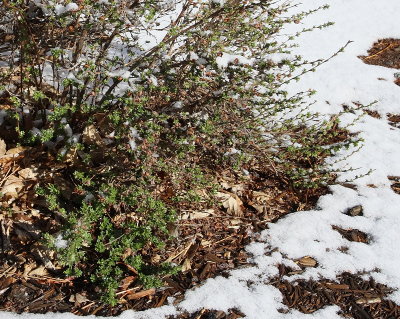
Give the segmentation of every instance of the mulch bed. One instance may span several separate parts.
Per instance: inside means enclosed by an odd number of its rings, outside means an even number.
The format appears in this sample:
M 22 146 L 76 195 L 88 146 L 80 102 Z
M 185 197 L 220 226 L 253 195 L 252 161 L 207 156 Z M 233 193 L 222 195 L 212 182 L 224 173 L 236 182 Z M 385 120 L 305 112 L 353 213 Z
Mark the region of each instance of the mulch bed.
M 56 162 L 50 154 L 39 148 L 17 148 L 8 150 L 7 154 L 0 156 L 0 186 L 8 185 L 15 188 L 15 193 L 12 197 L 5 196 L 1 203 L 3 209 L 0 215 L 0 297 L 0 311 L 43 313 L 50 312 L 71 312 L 78 315 L 91 315 L 114 316 L 128 309 L 143 310 L 168 304 L 168 297 L 174 297 L 176 303 L 183 299 L 186 290 L 199 285 L 208 278 L 223 274 L 232 269 L 248 266 L 248 256 L 243 248 L 252 241 L 250 234 L 265 229 L 267 222 L 272 222 L 291 212 L 312 208 L 317 199 L 328 190 L 323 188 L 312 191 L 295 191 L 282 179 L 269 172 L 264 168 L 254 165 L 250 170 L 250 176 L 246 178 L 220 173 L 221 192 L 237 199 L 240 206 L 241 214 L 235 214 L 222 205 L 203 210 L 182 212 L 181 220 L 176 230 L 176 239 L 168 241 L 164 250 L 148 252 L 150 255 L 182 266 L 183 270 L 177 275 L 164 277 L 165 286 L 160 289 L 144 289 L 134 284 L 134 276 L 129 276 L 124 279 L 118 292 L 120 303 L 116 308 L 105 305 L 98 300 L 98 287 L 88 281 L 78 278 L 67 278 L 60 267 L 54 267 L 56 260 L 54 254 L 41 244 L 40 239 L 42 233 L 46 232 L 55 233 L 60 223 L 57 217 L 48 213 L 43 199 L 36 196 L 33 189 L 39 178 L 31 172 L 39 173 L 41 179 L 64 187 L 64 193 L 72 192 L 67 177 L 68 168 L 66 164 Z
M 400 39 L 387 38 L 385 39 L 381 39 L 374 43 L 372 47 L 368 51 L 368 56 L 359 56 L 365 64 L 377 65 L 390 68 L 400 69 Z M 400 73 L 395 79 L 395 83 L 400 86 Z
M 126 277 L 118 293 L 121 303 L 115 307 L 106 306 L 98 301 L 98 287 L 81 279 L 64 277 L 61 269 L 51 267 L 54 257 L 40 243 L 40 234 L 44 232 L 56 232 L 59 221 L 42 212 L 44 205 L 40 198 L 35 197 L 33 188 L 38 179 L 30 175 L 32 166 L 39 172 L 49 171 L 51 165 L 51 174 L 43 175 L 54 183 L 66 185 L 65 192 L 69 191 L 65 173 L 67 166 L 59 163 L 42 149 L 25 149 L 18 151 L 18 156 L 0 156 L 0 187 L 8 182 L 16 187 L 18 198 L 11 201 L 8 197 L 1 203 L 0 226 L 0 311 L 41 313 L 52 312 L 71 312 L 78 315 L 115 316 L 128 309 L 143 310 L 167 304 L 169 297 L 173 297 L 176 304 L 183 299 L 185 291 L 201 284 L 205 279 L 225 274 L 232 269 L 249 266 L 248 256 L 243 248 L 252 240 L 251 233 L 265 229 L 268 222 L 273 222 L 290 212 L 311 209 L 319 197 L 326 193 L 327 189 L 299 192 L 291 189 L 286 182 L 265 168 L 256 166 L 249 168 L 250 177 L 245 179 L 220 172 L 220 182 L 222 191 L 239 199 L 242 212 L 239 216 L 232 216 L 223 205 L 200 211 L 185 211 L 176 230 L 177 239 L 169 241 L 164 250 L 152 254 L 182 266 L 184 270 L 177 275 L 164 277 L 164 288 L 144 290 L 131 284 L 131 278 Z M 376 283 L 372 280 L 363 280 L 360 275 L 342 274 L 336 283 L 328 280 L 289 282 L 286 277 L 297 272 L 280 265 L 280 275 L 271 283 L 283 293 L 285 305 L 305 313 L 311 313 L 328 305 L 338 305 L 345 317 L 364 318 L 400 318 L 400 307 L 384 298 L 392 291 L 387 287 Z M 366 63 L 400 69 L 400 39 L 383 39 L 374 44 L 367 56 L 359 57 Z M 193 314 L 182 314 L 177 318 L 188 319 L 233 319 L 245 317 L 237 308 L 226 312 L 204 309 Z M 368 235 L 357 230 L 332 227 L 347 239 L 368 244 Z M 314 267 L 318 264 L 311 258 L 305 257 L 297 263 L 303 267 Z M 393 190 L 400 194 L 400 178 L 391 176 Z M 400 121 L 398 115 L 390 114 L 387 119 L 396 128 Z M 7 136 L 7 132 L 0 126 L 0 136 Z
M 387 114 L 388 123 L 394 127 L 399 128 L 400 128 L 400 114 Z
M 201 310 L 196 312 L 192 314 L 183 314 L 177 317 L 172 317 L 168 319 L 236 319 L 245 317 L 245 314 L 241 313 L 239 310 L 235 309 L 231 309 L 226 313 L 222 311 L 219 311 L 203 309 Z
M 400 195 L 400 176 L 390 176 L 388 177 L 392 184 L 391 187 L 394 192 Z
M 143 310 L 167 304 L 169 297 L 173 297 L 175 305 L 184 298 L 185 291 L 201 284 L 205 279 L 225 274 L 232 269 L 249 266 L 248 256 L 243 248 L 252 240 L 250 232 L 264 230 L 267 222 L 273 222 L 291 212 L 312 208 L 319 196 L 327 192 L 325 188 L 312 192 L 299 193 L 292 190 L 283 182 L 255 167 L 246 181 L 233 176 L 221 176 L 221 187 L 225 192 L 237 194 L 243 204 L 242 216 L 231 216 L 223 206 L 200 212 L 186 212 L 179 223 L 177 239 L 167 243 L 167 248 L 162 252 L 168 260 L 183 266 L 185 270 L 177 275 L 164 277 L 165 287 L 157 290 L 146 290 L 130 285 L 128 276 L 119 293 L 121 304 L 115 307 L 107 306 L 99 302 L 95 285 L 80 279 L 66 278 L 60 270 L 51 271 L 46 266 L 46 261 L 45 250 L 38 241 L 38 232 L 50 231 L 57 226 L 55 221 L 36 210 L 43 204 L 30 193 L 34 184 L 27 180 L 19 199 L 10 205 L 8 214 L 1 213 L 1 257 L 3 262 L 0 266 L 0 310 L 4 311 L 40 313 L 53 312 L 71 312 L 78 315 L 116 316 L 126 309 Z M 271 283 L 284 294 L 284 303 L 289 309 L 293 308 L 306 313 L 311 313 L 328 305 L 339 305 L 344 315 L 356 318 L 398 318 L 400 314 L 400 307 L 384 298 L 391 292 L 389 288 L 356 275 L 344 274 L 335 282 L 322 279 L 318 281 L 300 281 L 290 282 L 284 277 L 299 273 L 281 265 L 280 275 Z M 22 157 L 17 158 L 11 166 L 3 165 L 3 177 L 11 170 L 16 176 L 26 168 L 45 161 L 40 150 L 27 150 Z M 233 309 L 226 313 L 207 309 L 191 314 L 183 314 L 177 317 L 184 319 L 236 319 L 244 316 L 240 311 Z M 332 227 L 350 241 L 368 243 L 368 235 L 355 229 L 344 229 L 337 226 Z M 308 256 L 295 262 L 303 269 L 317 266 L 317 261 Z M 362 215 L 362 207 L 356 206 L 344 212 L 350 216 Z M 395 192 L 400 181 L 397 177 L 391 177 Z M 64 167 L 55 167 L 55 171 L 62 171 Z
M 280 274 L 271 282 L 284 296 L 283 303 L 288 308 L 279 310 L 284 313 L 292 309 L 296 309 L 303 313 L 310 314 L 329 305 L 337 305 L 341 310 L 340 314 L 345 318 L 366 319 L 391 319 L 400 318 L 400 306 L 384 298 L 394 291 L 384 285 L 376 283 L 373 278 L 366 280 L 364 274 L 356 274 L 344 273 L 337 277 L 337 281 L 322 279 L 318 281 L 310 280 L 303 280 L 289 281 L 290 276 L 301 273 L 307 267 L 314 267 L 318 265 L 312 257 L 304 257 L 296 263 L 302 267 L 301 271 L 291 269 L 283 265 L 279 266 Z M 382 39 L 373 44 L 372 48 L 368 51 L 368 55 L 358 57 L 368 64 L 400 69 L 400 39 Z M 185 314 L 178 317 L 184 319 L 233 319 L 245 317 L 239 310 L 231 309 L 228 313 L 204 309 L 191 315 Z M 369 240 L 368 234 L 355 229 L 344 229 L 334 225 L 332 227 L 348 240 L 368 244 Z M 400 129 L 400 114 L 387 114 L 388 124 Z M 389 179 L 392 183 L 391 187 L 393 191 L 400 195 L 400 177 L 390 175 Z M 362 207 L 356 206 L 348 210 L 346 214 L 353 216 L 362 215 Z M 375 118 L 382 118 L 377 111 L 366 110 L 367 114 Z M 395 83 L 400 86 L 400 73 L 395 78 Z M 353 189 L 353 185 L 342 185 Z
M 387 318 L 395 319 L 400 317 L 400 307 L 391 301 L 384 298 L 393 291 L 387 287 L 377 283 L 371 278 L 368 280 L 362 279 L 361 276 L 348 273 L 344 273 L 337 277 L 337 281 L 322 280 L 318 281 L 306 281 L 302 280 L 290 282 L 282 278 L 290 274 L 292 270 L 282 265 L 280 266 L 280 275 L 274 284 L 281 292 L 284 297 L 283 303 L 289 308 L 293 308 L 305 313 L 312 313 L 328 305 L 337 305 L 341 310 L 341 316 L 358 319 Z

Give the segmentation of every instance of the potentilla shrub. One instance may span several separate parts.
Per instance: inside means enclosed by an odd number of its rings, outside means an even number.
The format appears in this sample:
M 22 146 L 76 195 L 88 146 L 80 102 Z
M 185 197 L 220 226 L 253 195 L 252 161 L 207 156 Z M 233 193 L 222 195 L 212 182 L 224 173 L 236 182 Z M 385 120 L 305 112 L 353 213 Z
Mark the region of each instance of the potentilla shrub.
M 274 171 L 299 187 L 314 187 L 332 180 L 332 175 L 323 168 L 323 159 L 339 148 L 358 141 L 327 145 L 335 136 L 335 119 L 312 124 L 317 115 L 309 113 L 303 99 L 314 92 L 303 92 L 291 97 L 283 88 L 284 84 L 313 69 L 325 61 L 308 62 L 297 56 L 289 57 L 297 35 L 286 36 L 279 33 L 286 24 L 298 23 L 313 11 L 290 16 L 287 11 L 294 5 L 287 1 L 256 0 L 196 1 L 171 0 L 91 1 L 7 1 L 3 0 L 0 11 L 0 33 L 5 40 L 1 56 L 1 94 L 11 105 L 3 125 L 16 134 L 8 142 L 42 148 L 64 165 L 60 174 L 74 183 L 73 195 L 66 196 L 64 190 L 50 178 L 44 179 L 36 193 L 46 198 L 48 212 L 63 220 L 62 233 L 47 236 L 68 276 L 88 278 L 101 286 L 105 301 L 115 305 L 117 301 L 115 293 L 126 271 L 134 271 L 138 282 L 149 288 L 160 285 L 162 276 L 178 269 L 150 258 L 149 252 L 170 237 L 168 230 L 182 208 L 205 207 L 213 202 L 216 188 L 215 173 L 225 168 L 239 172 L 250 163 L 273 163 Z M 286 58 L 276 59 L 277 54 L 283 54 Z

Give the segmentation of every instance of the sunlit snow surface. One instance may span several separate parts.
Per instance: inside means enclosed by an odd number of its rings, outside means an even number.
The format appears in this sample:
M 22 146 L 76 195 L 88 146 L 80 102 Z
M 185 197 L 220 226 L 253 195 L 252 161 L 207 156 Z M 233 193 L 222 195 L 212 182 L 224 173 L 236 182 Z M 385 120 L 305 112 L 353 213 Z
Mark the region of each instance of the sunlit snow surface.
M 400 38 L 400 0 L 308 0 L 298 9 L 311 9 L 326 3 L 331 5 L 330 9 L 306 18 L 303 25 L 296 25 L 292 28 L 300 28 L 334 20 L 335 25 L 326 30 L 305 34 L 299 40 L 300 47 L 295 52 L 310 60 L 328 57 L 349 40 L 354 41 L 343 54 L 319 68 L 316 72 L 305 75 L 299 83 L 292 84 L 289 90 L 294 92 L 311 88 L 318 90 L 314 109 L 323 113 L 332 114 L 340 112 L 344 103 L 360 102 L 366 104 L 378 100 L 372 108 L 382 115 L 381 120 L 366 116 L 349 129 L 360 133 L 365 140 L 365 147 L 347 160 L 346 165 L 362 169 L 340 176 L 343 181 L 355 174 L 362 174 L 373 168 L 373 173 L 356 181 L 357 191 L 340 186 L 332 186 L 332 194 L 321 197 L 318 203 L 318 210 L 299 212 L 270 225 L 261 235 L 264 242 L 253 243 L 246 248 L 254 255 L 255 267 L 232 271 L 229 278 L 218 277 L 207 281 L 204 285 L 187 293 L 185 299 L 176 307 L 171 305 L 142 312 L 127 311 L 120 315 L 120 319 L 160 318 L 186 310 L 190 312 L 205 308 L 227 311 L 231 308 L 239 309 L 249 318 L 319 318 L 324 319 L 339 318 L 337 306 L 327 307 L 310 315 L 306 315 L 295 311 L 284 314 L 278 312 L 278 308 L 285 308 L 281 302 L 283 297 L 278 290 L 267 283 L 278 271 L 275 265 L 279 263 L 290 265 L 292 259 L 310 255 L 318 261 L 318 267 L 309 269 L 302 275 L 292 276 L 290 280 L 301 278 L 317 278 L 321 276 L 332 279 L 338 274 L 345 271 L 354 272 L 362 271 L 369 272 L 379 282 L 386 284 L 393 288 L 400 288 L 400 255 L 398 245 L 400 241 L 400 197 L 391 190 L 387 175 L 400 176 L 400 130 L 387 125 L 385 113 L 400 113 L 400 88 L 393 83 L 395 70 L 363 64 L 356 56 L 364 55 L 373 42 L 381 38 Z M 368 234 L 371 239 L 369 244 L 349 242 L 332 229 L 331 224 L 346 228 L 356 228 Z M 68 319 L 76 317 L 72 314 L 22 315 L 0 313 L 0 319 L 37 318 Z M 354 205 L 364 205 L 364 216 L 350 217 L 342 213 Z M 343 126 L 358 116 L 357 112 L 343 117 Z M 400 305 L 400 291 L 393 294 L 389 297 Z M 344 246 L 349 248 L 345 254 L 337 249 Z M 378 188 L 369 188 L 367 184 L 374 184 Z M 293 31 L 290 26 L 285 32 Z M 381 81 L 377 78 L 383 78 L 388 81 Z

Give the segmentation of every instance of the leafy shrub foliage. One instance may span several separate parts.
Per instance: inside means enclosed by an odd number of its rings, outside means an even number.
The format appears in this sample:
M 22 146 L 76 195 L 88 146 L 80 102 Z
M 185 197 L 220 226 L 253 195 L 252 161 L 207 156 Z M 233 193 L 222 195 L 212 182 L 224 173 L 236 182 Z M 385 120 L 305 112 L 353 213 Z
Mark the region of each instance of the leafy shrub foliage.
M 36 192 L 46 198 L 49 213 L 61 218 L 64 225 L 60 236 L 68 244 L 60 245 L 56 236 L 47 235 L 48 241 L 57 251 L 67 275 L 88 278 L 102 286 L 105 302 L 117 303 L 115 292 L 125 271 L 134 269 L 139 280 L 148 287 L 158 285 L 163 274 L 177 270 L 170 265 L 158 263 L 144 257 L 144 252 L 160 246 L 170 237 L 168 229 L 173 224 L 182 208 L 205 206 L 214 201 L 215 172 L 226 169 L 240 173 L 257 162 L 298 187 L 313 187 L 332 181 L 333 175 L 324 168 L 322 160 L 340 148 L 359 141 L 337 141 L 336 120 L 314 121 L 319 115 L 308 113 L 304 98 L 314 92 L 302 92 L 290 97 L 283 86 L 326 61 L 304 61 L 298 56 L 291 57 L 290 52 L 296 35 L 289 37 L 279 34 L 284 25 L 298 22 L 313 11 L 290 16 L 288 12 L 291 3 L 267 0 L 236 0 L 216 1 L 156 0 L 50 1 L 2 0 L 1 34 L 5 41 L 1 58 L 1 95 L 10 100 L 13 106 L 8 112 L 4 123 L 13 133 L 12 143 L 40 147 L 66 166 L 62 172 L 75 184 L 72 196 L 65 196 L 61 185 L 54 182 L 43 182 Z

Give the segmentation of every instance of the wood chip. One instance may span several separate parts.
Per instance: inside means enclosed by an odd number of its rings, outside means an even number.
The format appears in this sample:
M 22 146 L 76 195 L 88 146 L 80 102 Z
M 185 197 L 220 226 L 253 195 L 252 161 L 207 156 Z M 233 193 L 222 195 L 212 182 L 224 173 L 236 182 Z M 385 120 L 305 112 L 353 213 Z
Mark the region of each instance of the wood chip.
M 211 253 L 207 253 L 204 257 L 205 260 L 211 261 L 216 263 L 220 263 L 225 262 L 227 261 Z
M 380 303 L 382 301 L 380 297 L 374 296 L 376 297 L 366 297 L 357 299 L 356 302 L 358 304 L 369 304 Z
M 324 284 L 330 289 L 339 290 L 346 290 L 350 289 L 349 285 L 345 284 L 339 284 L 329 283 Z
M 127 290 L 130 284 L 136 280 L 137 276 L 128 276 L 123 279 L 122 280 L 120 284 L 120 288 L 123 290 Z
M 139 299 L 147 296 L 151 296 L 155 294 L 156 290 L 155 288 L 151 288 L 151 289 L 140 291 L 136 293 L 130 294 L 127 297 L 127 299 L 132 300 Z
M 301 258 L 296 261 L 295 262 L 299 265 L 305 267 L 315 267 L 317 265 L 317 261 L 311 257 L 310 256 L 306 256 Z
M 0 280 L 0 290 L 2 290 L 8 287 L 16 281 L 16 279 L 12 277 L 7 277 Z
M 360 205 L 358 205 L 348 209 L 345 213 L 347 215 L 355 217 L 356 216 L 362 216 L 363 214 L 363 207 Z
M 0 139 L 0 156 L 2 156 L 6 154 L 6 144 L 3 139 Z

